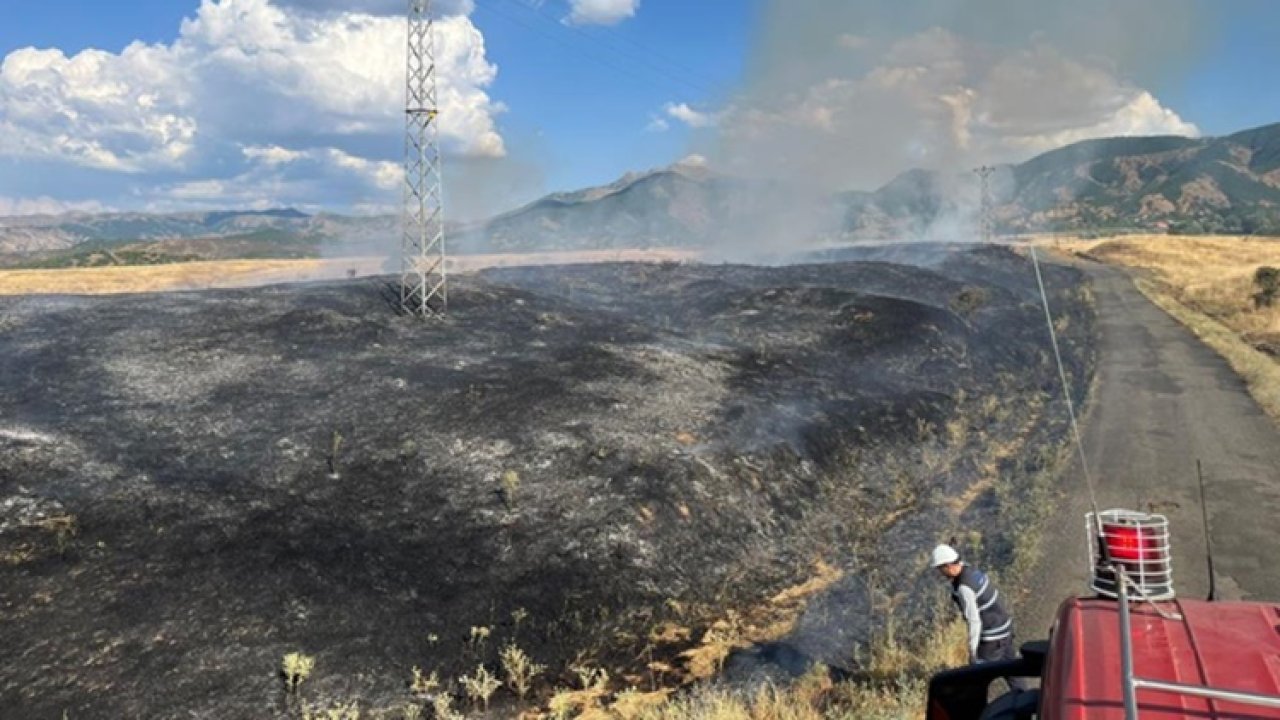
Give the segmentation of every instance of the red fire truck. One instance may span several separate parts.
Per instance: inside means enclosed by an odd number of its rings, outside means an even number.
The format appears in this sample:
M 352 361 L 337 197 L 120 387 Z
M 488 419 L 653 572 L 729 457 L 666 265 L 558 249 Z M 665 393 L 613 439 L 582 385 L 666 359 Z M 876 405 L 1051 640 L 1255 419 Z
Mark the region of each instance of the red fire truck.
M 1163 516 L 1114 509 L 1088 515 L 1090 559 L 1093 569 L 1090 597 L 1067 599 L 1059 608 L 1048 640 L 1026 643 L 1018 660 L 976 665 L 940 673 L 930 680 L 927 720 L 1011 720 L 1025 718 L 1064 720 L 1280 719 L 1280 604 L 1176 599 L 1173 589 L 1167 521 Z M 1005 694 L 988 703 L 993 685 L 1010 676 L 1039 678 L 1039 689 Z

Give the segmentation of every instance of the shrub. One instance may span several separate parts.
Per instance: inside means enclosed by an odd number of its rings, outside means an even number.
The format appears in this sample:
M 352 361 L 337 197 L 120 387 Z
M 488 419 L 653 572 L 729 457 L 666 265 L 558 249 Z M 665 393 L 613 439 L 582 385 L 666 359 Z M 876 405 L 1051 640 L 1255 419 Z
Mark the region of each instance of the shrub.
M 975 287 L 965 287 L 953 296 L 949 304 L 951 309 L 959 315 L 968 318 L 988 304 L 990 297 L 989 293 L 985 288 Z
M 500 491 L 503 499 L 508 508 L 514 510 L 516 503 L 516 496 L 521 484 L 521 479 L 518 473 L 513 470 L 505 470 L 500 477 Z
M 300 684 L 308 678 L 314 667 L 315 661 L 313 657 L 295 652 L 287 654 L 283 657 L 281 668 L 281 675 L 284 681 L 286 691 L 290 694 L 296 694 Z
M 463 716 L 452 708 L 452 698 L 447 694 L 442 693 L 435 696 L 432 702 L 433 717 L 437 720 L 463 720 Z
M 437 672 L 433 671 L 428 675 L 424 675 L 419 667 L 415 666 L 412 669 L 412 678 L 410 686 L 410 691 L 416 695 L 427 695 L 435 691 L 440 688 L 440 680 Z
M 546 669 L 546 666 L 533 662 L 527 654 L 514 644 L 509 644 L 502 649 L 500 653 L 501 664 L 506 675 L 508 687 L 521 698 L 526 697 L 532 686 L 533 680 Z
M 477 667 L 474 675 L 461 677 L 460 681 L 469 699 L 474 703 L 482 706 L 487 711 L 490 699 L 497 689 L 501 686 L 501 682 L 482 664 Z
M 1258 290 L 1253 296 L 1254 303 L 1256 308 L 1271 307 L 1280 291 L 1280 268 L 1268 266 L 1261 266 L 1255 271 L 1253 281 Z

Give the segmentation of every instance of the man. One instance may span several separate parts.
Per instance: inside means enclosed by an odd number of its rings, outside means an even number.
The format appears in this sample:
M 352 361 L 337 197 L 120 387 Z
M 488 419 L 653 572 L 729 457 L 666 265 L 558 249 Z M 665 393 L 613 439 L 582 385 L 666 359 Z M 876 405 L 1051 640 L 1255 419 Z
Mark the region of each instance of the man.
M 968 646 L 970 663 L 977 663 L 1014 659 L 1018 657 L 1014 647 L 1012 619 L 1001 601 L 999 592 L 984 573 L 962 562 L 958 553 L 951 545 L 941 544 L 932 551 L 932 564 L 952 585 L 952 598 L 968 625 Z M 1026 686 L 1020 678 L 1005 678 L 1011 688 L 1018 691 Z

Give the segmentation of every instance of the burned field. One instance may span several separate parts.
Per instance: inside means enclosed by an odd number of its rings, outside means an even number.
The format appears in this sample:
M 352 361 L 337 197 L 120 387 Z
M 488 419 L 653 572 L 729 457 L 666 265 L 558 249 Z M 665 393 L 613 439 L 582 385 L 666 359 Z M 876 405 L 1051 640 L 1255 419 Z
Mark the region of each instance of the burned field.
M 410 668 L 438 669 L 446 679 L 495 661 L 499 647 L 513 641 L 547 666 L 547 687 L 574 661 L 606 668 L 621 688 L 698 674 L 687 655 L 716 621 L 755 622 L 741 637 L 783 642 L 801 655 L 848 666 L 852 646 L 873 637 L 884 602 L 922 582 L 920 548 L 957 529 L 974 552 L 999 567 L 1016 567 L 1033 517 L 1024 502 L 1046 491 L 1047 470 L 1059 453 L 1064 430 L 1043 319 L 1028 262 L 1003 249 L 945 251 L 926 267 L 876 262 L 839 262 L 778 267 L 625 264 L 497 270 L 456 279 L 445 324 L 395 317 L 374 281 L 153 296 L 0 299 L 0 718 L 271 717 L 289 709 L 278 670 L 283 654 L 300 650 L 317 659 L 303 690 L 309 698 L 363 698 L 366 708 L 406 699 Z M 1055 267 L 1047 272 L 1071 375 L 1082 393 L 1091 367 L 1092 312 L 1077 273 Z M 811 580 L 818 561 L 844 575 L 819 587 L 795 618 L 758 614 L 780 590 Z M 930 608 L 906 603 L 896 611 L 926 615 Z

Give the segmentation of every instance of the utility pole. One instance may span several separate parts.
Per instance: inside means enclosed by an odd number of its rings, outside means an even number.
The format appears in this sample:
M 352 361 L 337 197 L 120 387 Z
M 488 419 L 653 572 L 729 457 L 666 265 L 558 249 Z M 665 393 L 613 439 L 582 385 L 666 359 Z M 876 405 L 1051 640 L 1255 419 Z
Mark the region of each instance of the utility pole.
M 441 158 L 438 139 L 438 114 L 434 31 L 430 0 L 408 0 L 408 36 L 406 108 L 406 131 L 404 169 L 405 179 L 402 216 L 401 279 L 401 310 L 406 314 L 441 318 L 447 310 L 447 276 L 443 213 Z
M 990 178 L 996 169 L 990 166 L 984 165 L 972 171 L 980 178 L 980 204 L 979 217 L 981 241 L 985 244 L 990 244 L 994 238 L 994 229 L 993 205 L 990 187 Z

